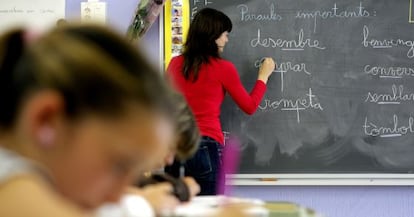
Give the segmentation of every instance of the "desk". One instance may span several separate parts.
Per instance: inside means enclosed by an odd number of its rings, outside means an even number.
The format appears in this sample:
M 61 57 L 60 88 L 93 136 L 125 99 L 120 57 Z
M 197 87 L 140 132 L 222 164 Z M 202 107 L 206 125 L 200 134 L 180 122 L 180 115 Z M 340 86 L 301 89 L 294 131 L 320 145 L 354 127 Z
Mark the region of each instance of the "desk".
M 298 205 L 293 203 L 276 201 L 274 202 L 263 202 L 262 200 L 254 199 L 230 197 L 218 196 L 201 196 L 193 198 L 192 201 L 178 206 L 175 210 L 161 215 L 163 217 L 213 217 L 217 210 L 223 203 L 242 203 L 246 202 L 253 205 L 252 209 L 247 210 L 249 217 L 323 217 L 310 209 Z M 120 204 L 108 204 L 98 209 L 94 216 L 99 217 L 111 217 L 144 216 L 154 216 L 144 199 L 135 195 L 127 197 L 124 197 Z
M 296 205 L 297 204 L 286 202 L 266 202 L 264 205 L 265 208 L 269 210 L 269 217 L 321 217 L 321 216 L 311 209 Z
M 175 211 L 174 216 L 189 217 L 203 217 L 210 216 L 215 211 L 217 207 L 224 203 L 234 203 L 245 202 L 253 204 L 256 204 L 258 209 L 249 210 L 253 217 L 318 217 L 322 217 L 312 210 L 298 205 L 293 203 L 285 202 L 274 201 L 270 202 L 265 202 L 257 199 L 239 198 L 228 197 L 220 196 L 198 196 L 200 197 L 195 197 L 192 201 L 179 207 Z

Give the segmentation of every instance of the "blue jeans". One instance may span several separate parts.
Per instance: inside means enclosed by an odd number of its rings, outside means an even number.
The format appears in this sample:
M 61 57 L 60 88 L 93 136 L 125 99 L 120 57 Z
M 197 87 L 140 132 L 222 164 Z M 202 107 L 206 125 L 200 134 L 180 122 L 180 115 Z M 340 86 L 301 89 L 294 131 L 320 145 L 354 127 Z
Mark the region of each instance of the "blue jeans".
M 199 195 L 213 195 L 217 194 L 217 188 L 219 171 L 221 167 L 222 163 L 221 159 L 222 151 L 222 145 L 218 142 L 211 138 L 206 136 L 203 136 L 198 149 L 192 158 L 185 162 L 185 175 L 193 177 L 200 186 L 201 191 L 200 191 Z M 180 163 L 174 161 L 174 164 L 165 168 L 165 171 L 171 175 L 178 177 Z

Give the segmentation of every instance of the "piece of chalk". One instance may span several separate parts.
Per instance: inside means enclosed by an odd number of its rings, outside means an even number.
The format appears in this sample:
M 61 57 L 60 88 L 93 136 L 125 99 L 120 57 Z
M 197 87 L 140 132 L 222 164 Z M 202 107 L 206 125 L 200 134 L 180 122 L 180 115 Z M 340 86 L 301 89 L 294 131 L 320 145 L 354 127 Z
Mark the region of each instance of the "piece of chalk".
M 277 181 L 277 179 L 275 178 L 261 178 L 260 181 Z

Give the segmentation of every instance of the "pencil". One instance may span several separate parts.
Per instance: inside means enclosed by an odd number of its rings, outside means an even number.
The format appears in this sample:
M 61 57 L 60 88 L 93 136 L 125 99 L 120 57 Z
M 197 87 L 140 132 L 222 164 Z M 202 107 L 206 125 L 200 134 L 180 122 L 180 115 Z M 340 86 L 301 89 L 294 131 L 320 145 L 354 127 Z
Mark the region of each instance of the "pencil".
M 184 178 L 185 176 L 185 169 L 184 162 L 181 162 L 180 165 L 179 172 L 179 176 L 180 178 Z

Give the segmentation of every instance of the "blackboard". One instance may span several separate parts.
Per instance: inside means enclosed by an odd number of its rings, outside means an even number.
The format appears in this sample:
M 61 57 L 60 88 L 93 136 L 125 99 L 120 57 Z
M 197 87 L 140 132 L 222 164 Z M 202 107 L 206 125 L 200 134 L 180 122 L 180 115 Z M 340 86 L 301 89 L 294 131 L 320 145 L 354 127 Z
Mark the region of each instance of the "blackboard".
M 344 1 L 322 0 L 190 0 L 190 8 L 192 16 L 203 7 L 211 7 L 221 10 L 231 18 L 234 27 L 222 57 L 235 63 L 245 87 L 250 90 L 254 84 L 257 74 L 258 65 L 263 56 L 271 56 L 278 62 L 278 68 L 269 80 L 266 94 L 257 112 L 251 116 L 245 115 L 228 97 L 223 104 L 221 119 L 226 136 L 237 136 L 242 144 L 241 174 L 317 174 L 410 174 L 414 172 L 414 25 L 411 11 L 413 6 L 409 0 L 350 0 Z

